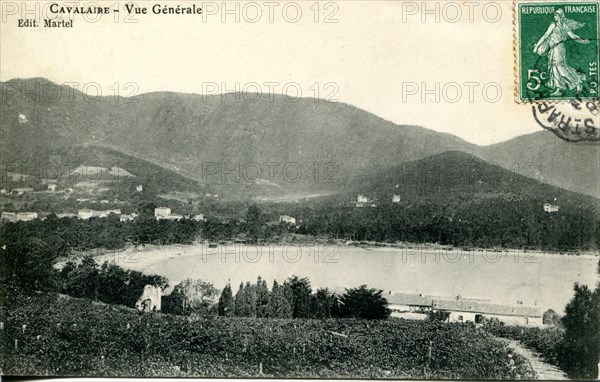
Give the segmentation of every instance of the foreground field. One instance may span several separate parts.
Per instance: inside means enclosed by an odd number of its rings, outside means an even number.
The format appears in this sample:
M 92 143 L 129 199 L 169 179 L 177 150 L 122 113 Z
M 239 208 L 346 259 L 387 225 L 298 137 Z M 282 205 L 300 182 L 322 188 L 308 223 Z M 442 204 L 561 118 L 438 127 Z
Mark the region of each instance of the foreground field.
M 182 317 L 159 314 L 140 314 L 122 307 L 95 305 L 83 300 L 69 300 L 39 297 L 11 309 L 3 319 L 1 363 L 3 373 L 9 375 L 72 375 L 246 377 L 352 377 L 359 378 L 532 379 L 535 375 L 525 360 L 510 350 L 504 343 L 482 330 L 470 325 L 398 320 L 373 321 L 359 320 L 293 320 L 232 318 L 190 321 Z

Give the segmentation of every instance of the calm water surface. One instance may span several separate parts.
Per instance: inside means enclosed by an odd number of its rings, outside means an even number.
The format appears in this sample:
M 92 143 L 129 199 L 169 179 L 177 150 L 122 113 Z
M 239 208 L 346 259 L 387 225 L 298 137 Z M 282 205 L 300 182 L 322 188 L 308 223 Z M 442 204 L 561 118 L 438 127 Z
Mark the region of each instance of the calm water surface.
M 137 252 L 130 258 L 119 258 L 121 265 L 149 273 L 156 273 L 168 277 L 172 285 L 186 278 L 197 278 L 214 283 L 220 289 L 230 280 L 235 293 L 240 282 L 255 281 L 259 275 L 267 281 L 270 288 L 274 278 L 280 283 L 292 274 L 309 278 L 314 289 L 321 287 L 337 289 L 365 284 L 387 291 L 428 294 L 442 296 L 454 296 L 486 298 L 498 303 L 514 303 L 519 299 L 526 305 L 536 304 L 544 310 L 551 308 L 561 313 L 573 294 L 573 283 L 578 282 L 593 287 L 598 279 L 596 272 L 599 257 L 515 252 L 487 252 L 429 251 L 385 248 L 370 249 L 347 246 L 336 247 L 250 246 L 234 245 L 212 248 L 203 245 L 191 246 L 175 246 L 151 247 Z

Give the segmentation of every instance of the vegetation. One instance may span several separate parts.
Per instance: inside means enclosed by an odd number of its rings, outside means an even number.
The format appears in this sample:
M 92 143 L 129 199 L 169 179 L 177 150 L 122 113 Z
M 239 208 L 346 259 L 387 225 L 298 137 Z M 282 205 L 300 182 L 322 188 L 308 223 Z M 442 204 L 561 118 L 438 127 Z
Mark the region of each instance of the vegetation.
M 527 347 L 536 351 L 548 362 L 555 365 L 559 365 L 559 349 L 564 337 L 564 330 L 559 327 L 544 328 L 527 326 L 520 326 L 506 325 L 494 318 L 484 323 L 484 329 L 493 334 L 500 337 L 516 340 L 520 342 Z
M 564 206 L 557 212 L 550 214 L 542 210 L 543 200 L 475 199 L 471 195 L 454 203 L 425 199 L 401 204 L 387 204 L 376 207 L 359 208 L 346 206 L 332 206 L 329 202 L 313 206 L 299 207 L 289 213 L 303 221 L 296 233 L 357 241 L 433 243 L 463 247 L 493 248 L 497 247 L 535 249 L 558 251 L 594 250 L 600 247 L 600 215 L 592 209 L 575 206 Z
M 68 249 L 82 251 L 100 248 L 117 251 L 128 245 L 162 244 L 191 244 L 199 238 L 212 241 L 224 241 L 241 239 L 249 243 L 276 242 L 291 233 L 315 237 L 361 241 L 431 243 L 461 247 L 493 248 L 497 247 L 568 251 L 594 250 L 600 247 L 600 215 L 597 211 L 576 205 L 563 204 L 558 212 L 550 214 L 542 210 L 543 200 L 517 200 L 498 198 L 477 199 L 467 197 L 454 202 L 425 199 L 399 204 L 387 204 L 376 207 L 358 208 L 338 204 L 330 200 L 321 204 L 302 204 L 292 208 L 280 206 L 250 205 L 242 216 L 236 216 L 229 206 L 223 205 L 213 212 L 222 218 L 209 217 L 202 223 L 191 219 L 155 221 L 153 214 L 155 204 L 141 203 L 138 209 L 140 216 L 133 221 L 121 222 L 117 216 L 94 218 L 86 221 L 75 218 L 57 218 L 54 214 L 43 220 L 2 224 L 1 230 L 8 234 L 46 239 L 52 236 L 59 236 Z M 298 218 L 299 226 L 292 226 L 276 222 L 278 215 L 284 213 Z
M 574 287 L 574 297 L 567 305 L 565 309 L 566 314 L 562 317 L 558 326 L 547 328 L 512 326 L 507 326 L 497 320 L 492 319 L 483 326 L 490 332 L 501 337 L 514 339 L 537 351 L 548 361 L 558 366 L 567 373 L 569 377 L 576 379 L 595 379 L 598 374 L 598 364 L 600 356 L 600 282 L 592 292 L 587 286 L 576 283 Z M 597 268 L 600 276 L 600 261 Z
M 480 379 L 530 379 L 535 376 L 524 360 L 491 335 L 470 325 L 398 320 L 383 320 L 377 321 L 354 319 L 324 320 L 251 319 L 229 318 L 190 320 L 183 317 L 163 314 L 138 314 L 132 310 L 109 305 L 103 306 L 76 299 L 64 299 L 48 296 L 22 298 L 20 305 L 9 309 L 3 320 L 5 324 L 1 339 L 2 369 L 5 374 L 35 375 L 156 376 L 241 377 L 312 377 Z
M 347 317 L 367 319 L 384 319 L 389 317 L 391 313 L 386 299 L 382 295 L 383 290 L 370 289 L 364 284 L 357 288 L 346 289 L 346 291 L 341 297 L 338 304 L 339 308 L 339 315 L 342 317 Z
M 180 315 L 191 315 L 203 317 L 210 316 L 215 314 L 214 304 L 214 300 L 218 294 L 218 290 L 214 287 L 212 283 L 199 280 L 186 279 L 175 286 L 171 294 L 162 298 L 162 312 Z
M 113 263 L 104 262 L 100 268 L 91 256 L 86 256 L 78 265 L 69 261 L 58 274 L 57 280 L 59 292 L 75 297 L 87 298 L 110 304 L 115 304 L 134 307 L 146 285 L 152 285 L 165 289 L 168 285 L 168 279 L 158 275 L 147 275 L 137 271 L 126 270 Z
M 559 350 L 559 365 L 572 377 L 580 379 L 593 379 L 598 377 L 598 365 L 600 354 L 600 283 L 593 292 L 587 286 L 575 284 L 575 294 L 573 298 L 565 308 L 566 313 L 562 320 L 565 332 L 564 339 Z
M 219 299 L 217 311 L 219 316 L 232 317 L 271 318 L 313 318 L 317 319 L 338 318 L 387 319 L 391 312 L 388 308 L 388 302 L 382 295 L 382 290 L 369 288 L 365 285 L 355 288 L 348 289 L 340 296 L 333 294 L 326 288 L 320 288 L 313 294 L 309 279 L 299 277 L 294 275 L 287 279 L 281 287 L 275 279 L 271 292 L 269 292 L 266 282 L 259 276 L 256 284 L 241 283 L 236 294 L 233 299 L 230 283 L 224 288 Z
M 445 322 L 449 319 L 450 313 L 451 312 L 436 310 L 429 310 L 426 312 L 428 320 L 441 322 Z

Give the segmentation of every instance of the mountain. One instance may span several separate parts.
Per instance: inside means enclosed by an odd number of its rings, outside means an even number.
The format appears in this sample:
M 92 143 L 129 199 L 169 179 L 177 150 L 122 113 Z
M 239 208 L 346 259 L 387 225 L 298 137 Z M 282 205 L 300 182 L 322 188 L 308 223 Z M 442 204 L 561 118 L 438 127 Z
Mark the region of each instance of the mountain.
M 287 206 L 285 212 L 301 221 L 300 233 L 361 241 L 425 243 L 436 243 L 465 248 L 519 248 L 561 251 L 586 250 L 597 251 L 600 246 L 600 200 L 590 196 L 565 190 L 518 174 L 465 153 L 453 151 L 439 154 L 417 161 L 393 167 L 381 172 L 360 176 L 347 182 L 344 192 L 329 197 L 325 200 Z
M 57 150 L 41 156 L 42 162 L 49 164 L 38 168 L 37 175 L 44 175 L 48 178 L 57 180 L 61 188 L 68 187 L 76 187 L 85 183 L 110 184 L 120 189 L 125 190 L 135 189 L 136 185 L 142 185 L 146 195 L 153 194 L 167 193 L 171 191 L 188 192 L 201 192 L 208 189 L 196 180 L 177 173 L 171 169 L 104 147 L 81 145 Z
M 600 198 L 600 146 L 596 144 L 577 143 L 577 144 L 564 141 L 558 138 L 552 132 L 543 131 L 522 136 L 494 145 L 484 147 L 482 157 L 489 162 L 499 164 L 516 172 L 562 188 L 591 195 Z
M 336 193 L 358 175 L 378 174 L 403 163 L 413 162 L 448 151 L 458 151 L 474 155 L 517 173 L 564 188 L 600 197 L 598 169 L 600 152 L 598 146 L 583 146 L 566 143 L 546 132 L 521 137 L 496 145 L 481 147 L 464 141 L 454 136 L 415 126 L 398 125 L 350 105 L 303 98 L 291 101 L 280 96 L 270 98 L 263 96 L 256 102 L 243 101 L 247 95 L 236 93 L 209 96 L 163 92 L 143 94 L 131 99 L 111 96 L 99 97 L 85 96 L 77 90 L 54 84 L 44 78 L 10 80 L 2 84 L 3 98 L 0 107 L 0 161 L 4 163 L 22 163 L 37 162 L 51 154 L 79 147 L 108 149 L 155 165 L 185 178 L 216 187 L 225 195 L 237 198 L 270 197 Z
M 449 150 L 476 151 L 477 147 L 456 137 L 413 126 L 400 126 L 349 105 L 302 98 L 292 103 L 281 97 L 265 98 L 253 103 L 238 101 L 239 94 L 206 97 L 201 95 L 169 93 L 151 93 L 138 96 L 135 103 L 123 98 L 107 97 L 95 98 L 93 102 L 78 91 L 64 86 L 60 87 L 42 79 L 12 80 L 1 85 L 17 90 L 15 95 L 6 97 L 1 106 L 0 154 L 3 161 L 33 161 L 45 152 L 82 145 L 104 146 L 153 163 L 159 163 L 180 173 L 210 183 L 226 183 L 235 187 L 242 183 L 250 183 L 258 174 L 274 187 L 294 190 L 320 188 L 327 178 L 345 179 L 366 171 L 373 171 Z M 62 96 L 53 101 L 43 94 L 55 94 L 45 88 L 60 89 Z M 22 97 L 18 92 L 22 88 L 29 89 Z M 215 166 L 221 166 L 213 176 Z
M 498 165 L 488 163 L 475 156 L 457 151 L 449 151 L 420 160 L 393 167 L 377 173 L 357 177 L 348 183 L 346 194 L 355 197 L 360 193 L 376 204 L 391 204 L 393 195 L 400 196 L 400 203 L 422 201 L 444 204 L 462 204 L 483 199 L 509 201 L 531 200 L 539 202 L 540 206 L 546 202 L 561 205 L 567 204 L 574 207 L 581 208 L 594 206 L 600 208 L 600 200 L 586 195 L 565 190 L 510 171 Z

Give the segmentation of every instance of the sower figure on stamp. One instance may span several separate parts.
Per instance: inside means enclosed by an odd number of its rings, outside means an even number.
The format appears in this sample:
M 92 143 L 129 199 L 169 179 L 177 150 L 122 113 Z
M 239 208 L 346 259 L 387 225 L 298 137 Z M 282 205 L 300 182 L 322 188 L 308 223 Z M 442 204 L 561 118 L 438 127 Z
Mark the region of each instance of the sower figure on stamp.
M 582 23 L 566 18 L 562 9 L 557 9 L 554 15 L 554 21 L 549 27 L 545 34 L 540 38 L 534 48 L 534 53 L 543 56 L 548 55 L 549 80 L 547 86 L 555 90 L 552 94 L 553 96 L 558 95 L 564 90 L 568 90 L 577 89 L 577 95 L 582 91 L 582 83 L 586 78 L 585 74 L 580 73 L 566 63 L 566 49 L 564 43 L 570 38 L 579 43 L 588 45 L 589 41 L 578 36 L 572 31 L 585 26 Z

